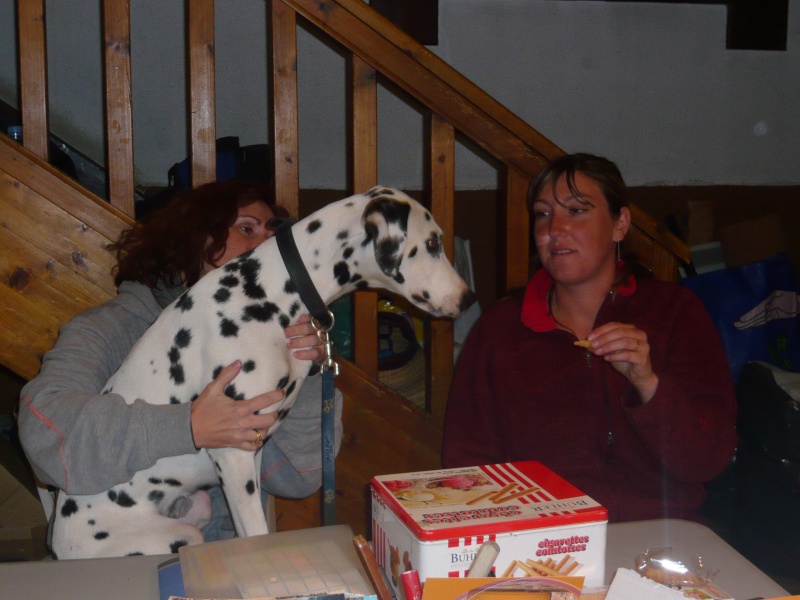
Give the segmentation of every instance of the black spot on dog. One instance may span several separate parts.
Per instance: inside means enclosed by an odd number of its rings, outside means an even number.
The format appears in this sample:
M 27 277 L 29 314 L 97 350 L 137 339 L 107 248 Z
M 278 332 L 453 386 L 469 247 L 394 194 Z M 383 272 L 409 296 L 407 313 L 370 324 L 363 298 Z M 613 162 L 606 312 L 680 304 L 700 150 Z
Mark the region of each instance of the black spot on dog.
M 280 327 L 284 329 L 290 325 L 291 324 L 291 320 L 288 315 L 284 314 L 282 314 L 279 318 Z
M 350 278 L 350 283 L 353 284 L 357 283 L 358 282 L 362 279 L 362 276 L 360 274 L 356 273 Z
M 347 247 L 344 251 L 343 255 L 344 259 L 349 259 L 352 255 L 354 251 L 353 247 Z
M 221 364 L 215 368 L 212 373 L 212 379 L 216 379 L 224 368 Z
M 344 230 L 342 231 L 341 231 L 337 234 L 336 239 L 339 240 L 343 241 L 348 239 L 350 235 L 348 230 Z
M 96 523 L 97 522 L 93 519 L 89 519 L 87 522 L 88 525 L 90 526 L 94 526 Z
M 231 383 L 226 387 L 224 391 L 225 395 L 235 400 L 244 400 L 245 396 L 244 393 L 239 393 L 233 383 Z
M 411 258 L 415 257 L 418 251 L 418 247 L 416 246 L 414 246 L 408 254 L 408 257 Z
M 334 265 L 333 272 L 334 278 L 339 286 L 344 286 L 349 281 L 350 277 L 350 273 L 348 264 L 344 261 L 340 261 Z
M 168 357 L 169 361 L 173 364 L 177 363 L 180 359 L 180 351 L 176 346 L 172 346 L 168 353 Z
M 285 395 L 287 396 L 291 395 L 295 388 L 297 383 L 297 381 L 296 380 L 291 383 L 287 389 L 286 388 Z
M 361 244 L 363 248 L 372 243 L 378 236 L 378 229 L 376 225 L 371 222 L 367 222 L 364 227 L 365 231 L 365 237 Z
M 177 332 L 174 341 L 175 345 L 180 348 L 184 348 L 188 347 L 192 339 L 192 335 L 190 331 L 184 328 L 183 328 Z
M 213 296 L 214 300 L 218 303 L 223 303 L 227 302 L 230 298 L 231 294 L 230 290 L 223 287 L 218 289 Z
M 296 314 L 297 314 L 301 307 L 300 303 L 298 302 L 293 302 L 289 309 L 289 315 L 293 318 L 294 318 Z
M 156 485 L 163 483 L 163 481 L 159 478 L 154 477 L 150 477 L 148 480 L 149 483 Z
M 261 268 L 261 263 L 255 259 L 246 259 L 242 264 L 240 271 L 244 281 L 243 286 L 243 291 L 247 297 L 255 300 L 259 300 L 266 297 L 266 293 L 262 287 L 257 282 L 257 278 Z
M 243 363 L 242 370 L 243 372 L 247 373 L 253 371 L 256 367 L 256 363 L 252 360 L 248 360 Z
M 287 385 L 289 380 L 288 375 L 282 377 L 279 381 L 276 389 L 283 389 Z
M 239 283 L 239 279 L 234 275 L 225 275 L 219 281 L 220 285 L 230 288 L 236 287 Z
M 221 320 L 220 325 L 220 333 L 222 337 L 234 337 L 238 336 L 239 326 L 233 321 L 226 318 Z
M 173 395 L 171 395 L 169 401 L 170 404 L 180 404 L 180 400 L 176 397 Z
M 266 293 L 264 289 L 259 285 L 253 282 L 246 281 L 243 287 L 246 296 L 257 301 L 266 297 Z
M 178 480 L 173 478 L 168 478 L 164 480 L 165 485 L 166 484 L 175 487 L 179 487 L 183 484 Z
M 394 280 L 399 284 L 403 284 L 405 280 L 403 274 L 399 271 L 397 271 L 393 277 Z
M 175 306 L 183 312 L 187 312 L 193 308 L 193 301 L 189 293 L 185 292 L 177 301 Z
M 252 495 L 256 492 L 256 488 L 255 484 L 253 480 L 248 480 L 246 484 L 245 489 L 248 495 Z
M 402 231 L 406 232 L 408 228 L 408 218 L 411 206 L 405 202 L 395 201 L 389 199 L 381 200 L 377 199 L 370 203 L 365 213 L 365 219 L 374 213 L 381 214 L 387 223 L 397 225 Z
M 190 402 L 194 402 L 198 397 L 198 394 L 195 393 L 195 395 L 194 393 L 190 399 Z
M 176 554 L 177 554 L 180 548 L 188 545 L 188 541 L 186 540 L 176 540 L 170 544 L 170 549 L 171 553 Z
M 376 245 L 375 252 L 376 261 L 379 267 L 386 275 L 391 276 L 399 268 L 401 260 L 399 253 L 402 239 L 398 238 L 384 238 Z
M 170 367 L 170 378 L 178 385 L 185 383 L 185 375 L 183 367 L 179 364 L 175 364 Z
M 128 553 L 124 556 L 138 556 L 143 555 L 143 553 L 138 551 L 135 551 L 133 552 Z
M 109 533 L 105 531 L 101 531 L 103 532 L 96 532 L 93 537 L 97 540 L 100 541 L 108 538 L 109 537 Z
M 164 491 L 156 490 L 152 490 L 148 495 L 148 500 L 154 503 L 157 503 L 162 501 L 165 495 Z
M 121 507 L 128 508 L 135 506 L 137 504 L 135 500 L 128 494 L 124 491 L 116 492 L 113 490 L 109 490 L 108 497 L 111 501 L 115 503 Z
M 260 304 L 252 304 L 245 307 L 243 311 L 242 321 L 250 321 L 268 322 L 280 312 L 278 306 L 270 302 L 264 302 Z
M 312 221 L 307 225 L 306 230 L 308 234 L 312 234 L 318 230 L 322 226 L 322 222 L 317 219 L 316 219 Z
M 288 279 L 284 285 L 284 292 L 287 294 L 297 294 L 297 288 L 294 282 L 290 279 Z
M 413 294 L 412 299 L 418 303 L 422 304 L 426 303 L 429 297 L 429 293 L 425 292 L 421 295 L 417 294 Z
M 281 421 L 287 417 L 289 413 L 289 409 L 282 409 L 278 411 L 277 416 L 277 421 Z
M 76 502 L 72 499 L 67 499 L 61 509 L 61 517 L 69 517 L 78 512 L 78 506 Z
M 364 280 L 357 282 L 356 287 L 358 289 L 365 289 L 370 286 L 369 285 L 367 281 Z

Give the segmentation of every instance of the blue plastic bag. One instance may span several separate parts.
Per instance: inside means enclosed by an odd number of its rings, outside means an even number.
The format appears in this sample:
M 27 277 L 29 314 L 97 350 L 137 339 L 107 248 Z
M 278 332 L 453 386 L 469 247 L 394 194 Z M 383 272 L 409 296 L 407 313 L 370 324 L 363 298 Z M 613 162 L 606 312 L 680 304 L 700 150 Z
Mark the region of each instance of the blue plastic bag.
M 722 338 L 727 354 L 734 382 L 738 381 L 741 368 L 749 361 L 763 361 L 788 371 L 800 371 L 800 305 L 799 286 L 787 255 L 780 254 L 761 261 L 738 267 L 719 270 L 685 278 L 682 283 L 694 291 L 704 303 Z

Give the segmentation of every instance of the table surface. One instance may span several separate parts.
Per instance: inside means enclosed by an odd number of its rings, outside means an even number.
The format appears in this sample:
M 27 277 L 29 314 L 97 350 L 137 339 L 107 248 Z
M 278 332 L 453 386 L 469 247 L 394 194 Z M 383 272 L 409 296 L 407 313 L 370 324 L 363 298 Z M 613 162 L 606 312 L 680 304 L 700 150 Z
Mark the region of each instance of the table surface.
M 171 557 L 163 555 L 83 560 L 0 563 L 0 598 L 52 598 L 62 600 L 84 600 L 103 596 L 121 600 L 158 600 L 157 565 Z M 691 553 L 703 556 L 711 567 L 718 568 L 719 572 L 714 581 L 738 600 L 744 600 L 760 596 L 775 597 L 788 595 L 786 591 L 705 526 L 693 522 L 678 520 L 654 520 L 609 525 L 607 533 L 606 579 L 608 582 L 618 567 L 632 568 L 635 556 L 648 548 L 672 547 L 676 553 Z

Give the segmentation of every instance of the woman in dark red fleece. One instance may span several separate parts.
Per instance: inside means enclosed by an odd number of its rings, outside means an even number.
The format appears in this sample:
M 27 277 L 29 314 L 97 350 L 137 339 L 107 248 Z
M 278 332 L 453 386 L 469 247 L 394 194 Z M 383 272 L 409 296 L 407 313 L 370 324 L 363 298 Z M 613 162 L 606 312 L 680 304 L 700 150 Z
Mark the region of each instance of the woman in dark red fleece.
M 705 496 L 703 484 L 721 473 L 731 461 L 737 441 L 735 432 L 736 400 L 722 343 L 700 300 L 683 286 L 630 275 L 617 259 L 617 248 L 631 226 L 626 187 L 617 167 L 606 159 L 583 153 L 556 158 L 530 187 L 528 202 L 533 215 L 535 243 L 542 266 L 521 296 L 504 299 L 487 309 L 471 332 L 459 358 L 449 400 L 443 448 L 443 465 L 449 467 L 527 460 L 540 461 L 606 507 L 612 522 L 664 517 L 695 518 Z M 579 340 L 589 341 L 588 349 L 574 345 Z

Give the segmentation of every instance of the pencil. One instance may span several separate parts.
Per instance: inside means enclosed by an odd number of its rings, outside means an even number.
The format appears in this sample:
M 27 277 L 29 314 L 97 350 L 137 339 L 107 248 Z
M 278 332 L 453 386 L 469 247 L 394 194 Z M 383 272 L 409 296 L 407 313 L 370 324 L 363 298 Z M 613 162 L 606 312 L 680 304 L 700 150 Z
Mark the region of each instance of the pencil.
M 365 538 L 361 535 L 356 535 L 353 539 L 353 543 L 360 560 L 377 595 L 378 600 L 392 600 L 392 593 L 383 577 L 379 566 L 373 552 Z

